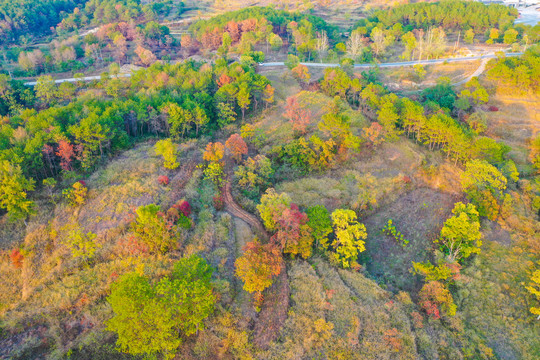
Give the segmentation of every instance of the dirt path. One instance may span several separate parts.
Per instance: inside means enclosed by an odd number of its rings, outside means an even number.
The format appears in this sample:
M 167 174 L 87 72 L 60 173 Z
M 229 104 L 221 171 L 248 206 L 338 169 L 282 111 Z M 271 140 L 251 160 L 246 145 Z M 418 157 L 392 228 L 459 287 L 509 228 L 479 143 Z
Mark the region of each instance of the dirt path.
M 473 73 L 462 80 L 452 84 L 454 86 L 458 85 L 465 84 L 470 81 L 473 77 L 477 77 L 482 74 L 485 70 L 487 64 L 490 59 L 486 58 L 484 58 L 481 63 L 477 70 L 476 69 Z
M 271 287 L 264 291 L 264 300 L 259 313 L 255 321 L 253 337 L 255 344 L 262 349 L 267 349 L 270 343 L 278 338 L 279 332 L 286 320 L 289 307 L 289 303 L 290 291 L 286 267 L 284 262 L 281 271 Z M 224 187 L 224 200 L 226 209 L 231 215 L 240 219 L 247 223 L 260 237 L 267 241 L 270 237 L 259 220 L 253 214 L 249 213 L 240 207 L 234 200 L 231 193 L 231 184 L 228 180 Z
M 238 205 L 234 200 L 231 193 L 231 188 L 230 181 L 227 181 L 224 188 L 224 200 L 226 207 L 226 209 L 230 214 L 243 220 L 253 228 L 258 234 L 264 238 L 264 240 L 268 240 L 269 236 L 260 222 L 254 215 L 247 212 Z

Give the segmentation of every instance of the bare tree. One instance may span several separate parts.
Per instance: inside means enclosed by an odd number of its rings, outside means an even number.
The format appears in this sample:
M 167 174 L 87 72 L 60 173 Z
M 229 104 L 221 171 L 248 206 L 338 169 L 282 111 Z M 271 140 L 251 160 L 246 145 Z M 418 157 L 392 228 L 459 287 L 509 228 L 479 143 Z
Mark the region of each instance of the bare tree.
M 360 31 L 356 30 L 352 31 L 350 35 L 346 45 L 347 49 L 347 54 L 353 59 L 357 59 L 361 54 L 364 47 L 365 42 L 365 38 L 360 34 Z
M 323 61 L 322 60 L 326 55 L 328 51 L 329 45 L 328 37 L 325 31 L 324 30 L 322 31 L 317 33 L 316 46 L 316 50 L 319 56 L 321 62 Z

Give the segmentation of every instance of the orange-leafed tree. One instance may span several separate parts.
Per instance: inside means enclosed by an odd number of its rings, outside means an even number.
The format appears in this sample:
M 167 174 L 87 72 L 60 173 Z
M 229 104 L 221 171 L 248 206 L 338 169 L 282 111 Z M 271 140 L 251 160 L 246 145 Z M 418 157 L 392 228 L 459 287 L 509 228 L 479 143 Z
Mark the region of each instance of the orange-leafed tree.
M 256 292 L 260 293 L 265 289 L 272 285 L 273 277 L 279 275 L 282 268 L 282 259 L 280 250 L 274 243 L 263 244 L 256 238 L 251 242 L 247 243 L 243 248 L 244 253 L 235 261 L 236 274 L 244 283 L 243 289 L 251 293 Z
M 236 134 L 232 134 L 226 142 L 225 145 L 232 155 L 236 162 L 240 163 L 242 156 L 248 153 L 247 145 L 243 139 L 239 134 L 235 133 Z
M 229 76 L 224 72 L 225 73 L 222 73 L 217 81 L 218 86 L 221 87 L 232 82 L 232 78 Z
M 139 57 L 141 61 L 145 66 L 149 66 L 157 60 L 156 56 L 152 53 L 152 51 L 143 47 L 139 45 L 135 50 L 135 52 Z
M 266 108 L 268 108 L 268 106 L 274 102 L 274 98 L 275 88 L 268 84 L 265 88 L 263 92 L 263 100 L 266 104 Z
M 307 67 L 307 66 L 300 64 L 299 64 L 291 70 L 293 74 L 294 77 L 302 84 L 308 84 L 311 78 L 311 76 Z
M 362 134 L 363 138 L 367 140 L 371 146 L 375 147 L 383 142 L 384 142 L 384 137 L 382 133 L 383 129 L 383 127 L 377 122 L 373 122 L 370 126 L 362 129 Z
M 203 154 L 203 159 L 206 161 L 210 162 L 219 163 L 222 159 L 224 155 L 224 151 L 225 149 L 223 144 L 219 142 L 215 142 L 215 143 L 210 142 L 206 147 L 206 148 Z
M 310 122 L 311 116 L 311 112 L 301 107 L 296 96 L 292 96 L 287 99 L 287 104 L 285 108 L 285 112 L 283 114 L 284 117 L 289 120 L 292 125 L 295 132 L 301 134 L 305 134 L 307 130 L 307 126 Z
M 60 140 L 58 143 L 58 148 L 56 154 L 56 155 L 60 157 L 61 159 L 60 165 L 63 170 L 67 171 L 71 171 L 72 167 L 71 163 L 73 158 L 74 158 L 75 154 L 73 147 L 69 142 L 64 140 Z

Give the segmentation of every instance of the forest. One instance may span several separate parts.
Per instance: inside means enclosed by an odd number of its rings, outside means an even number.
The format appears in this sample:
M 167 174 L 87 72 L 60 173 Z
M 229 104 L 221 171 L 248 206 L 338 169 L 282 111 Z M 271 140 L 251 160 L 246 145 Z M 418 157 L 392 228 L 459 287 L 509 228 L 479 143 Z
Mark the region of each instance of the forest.
M 5 46 L 0 71 L 0 359 L 537 359 L 540 345 L 540 26 L 515 24 L 517 9 L 458 0 L 378 5 L 368 9 L 356 3 L 318 2 L 293 11 L 283 4 L 222 9 L 223 3 L 178 1 L 44 1 L 21 0 L 1 3 Z M 331 21 L 353 5 L 360 16 L 344 26 Z

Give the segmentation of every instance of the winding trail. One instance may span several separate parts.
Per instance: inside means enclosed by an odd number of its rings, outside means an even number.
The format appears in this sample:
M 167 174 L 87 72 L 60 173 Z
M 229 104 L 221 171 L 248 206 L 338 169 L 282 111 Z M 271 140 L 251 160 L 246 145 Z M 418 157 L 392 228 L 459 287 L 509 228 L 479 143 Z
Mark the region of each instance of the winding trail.
M 226 210 L 232 215 L 243 220 L 249 225 L 256 230 L 258 234 L 264 237 L 264 240 L 268 240 L 270 237 L 258 219 L 254 215 L 249 213 L 240 207 L 234 200 L 231 193 L 231 184 L 228 179 L 224 187 L 224 201 L 226 206 Z
M 274 280 L 272 286 L 264 291 L 264 300 L 253 327 L 253 340 L 256 345 L 263 350 L 268 349 L 270 343 L 278 338 L 280 330 L 286 321 L 289 307 L 290 290 L 285 262 L 282 262 L 281 272 Z M 224 196 L 225 208 L 231 215 L 244 221 L 256 231 L 260 237 L 263 237 L 265 241 L 269 241 L 270 237 L 259 220 L 253 214 L 249 213 L 240 207 L 234 200 L 231 193 L 231 183 L 228 178 L 223 189 Z

